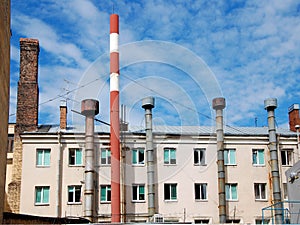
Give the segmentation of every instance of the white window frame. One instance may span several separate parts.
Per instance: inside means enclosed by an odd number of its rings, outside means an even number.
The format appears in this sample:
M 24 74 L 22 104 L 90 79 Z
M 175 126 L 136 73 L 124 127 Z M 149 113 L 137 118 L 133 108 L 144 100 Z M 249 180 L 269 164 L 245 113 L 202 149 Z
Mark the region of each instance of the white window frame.
M 198 201 L 206 201 L 208 200 L 207 195 L 207 190 L 208 190 L 207 188 L 208 184 L 206 183 L 196 183 L 194 184 L 195 200 Z M 201 192 L 199 193 L 198 194 L 200 198 L 196 198 L 197 196 L 197 191 Z M 196 188 L 196 186 L 199 186 L 199 188 Z M 200 190 L 197 190 L 198 189 Z
M 293 151 L 290 149 L 282 149 L 280 152 L 281 158 L 281 162 L 283 166 L 291 166 L 293 162 Z M 283 161 L 283 157 L 285 158 Z
M 164 160 L 164 165 L 176 165 L 177 161 L 176 152 L 176 148 L 171 147 L 167 147 L 163 149 L 164 151 L 163 150 L 164 158 L 163 156 Z M 172 157 L 172 151 L 174 151 L 175 157 L 176 158 Z M 166 160 L 166 156 L 167 154 L 168 158 Z
M 36 166 L 39 167 L 50 167 L 51 161 L 51 149 L 45 149 L 40 148 L 36 149 Z M 46 151 L 49 152 L 49 158 L 48 160 L 49 164 L 46 164 L 46 153 L 45 153 Z M 39 160 L 38 158 L 39 152 L 43 152 L 41 153 L 42 155 L 41 163 L 39 165 Z
M 177 201 L 178 195 L 177 187 L 178 187 L 177 183 L 165 183 L 164 186 L 164 200 L 167 201 Z M 175 188 L 175 195 L 176 195 L 175 197 L 171 195 L 173 194 L 172 191 L 172 187 Z M 168 197 L 166 192 L 168 191 L 169 195 Z
M 206 165 L 206 149 L 204 148 L 195 148 L 194 151 L 194 165 L 198 166 L 202 166 Z M 202 154 L 202 158 L 201 156 Z
M 69 185 L 68 188 L 68 204 L 81 204 L 82 192 L 82 186 L 80 185 Z M 69 197 L 71 192 L 73 200 L 74 201 L 70 201 Z M 80 195 L 79 199 L 80 200 L 76 201 L 77 194 L 79 193 Z
M 131 150 L 132 154 L 132 165 L 139 165 L 144 166 L 145 164 L 145 149 L 143 148 L 135 148 Z M 136 160 L 136 162 L 134 162 L 134 157 Z M 142 155 L 142 156 L 140 155 L 141 153 Z
M 237 165 L 236 162 L 236 149 L 224 149 L 224 164 L 227 166 L 233 165 Z M 233 153 L 233 161 L 231 157 L 231 156 Z
M 229 201 L 238 201 L 238 187 L 237 183 L 227 183 L 225 186 L 225 190 L 226 200 Z M 236 197 L 233 197 L 233 190 L 234 186 L 236 190 Z M 228 189 L 229 191 L 226 190 Z
M 108 148 L 101 148 L 100 153 L 100 164 L 103 165 L 111 165 L 111 150 Z M 105 157 L 102 157 L 102 153 L 106 154 L 105 155 Z
M 69 166 L 82 166 L 83 164 L 83 152 L 81 148 L 69 148 Z M 77 154 L 75 153 L 80 152 L 81 156 L 81 161 L 79 162 L 81 163 L 77 162 Z M 74 163 L 71 163 L 72 157 L 74 158 Z
M 133 184 L 132 187 L 132 201 L 135 202 L 145 202 L 145 184 Z M 134 199 L 134 192 L 136 192 L 136 199 Z M 141 193 L 141 190 L 143 187 L 144 193 Z
M 267 199 L 267 184 L 265 183 L 254 183 L 254 192 L 255 200 L 258 201 L 266 201 Z
M 252 149 L 252 164 L 255 166 L 265 166 L 265 154 L 264 156 L 265 152 L 264 149 Z M 261 160 L 260 156 L 264 157 Z M 262 154 L 259 154 L 259 152 L 262 152 Z M 255 161 L 256 158 L 256 163 Z
M 50 201 L 50 186 L 35 186 L 35 205 L 49 205 Z M 41 197 L 40 201 L 37 201 L 37 195 L 39 191 L 40 193 L 40 199 Z M 45 195 L 46 192 L 48 195 L 47 197 L 48 201 L 45 201 L 46 196 L 45 198 L 44 194 Z
M 100 202 L 103 203 L 110 203 L 111 201 L 111 185 L 101 185 L 100 188 Z M 105 192 L 105 199 L 102 199 L 103 195 L 102 197 L 102 190 L 106 191 Z

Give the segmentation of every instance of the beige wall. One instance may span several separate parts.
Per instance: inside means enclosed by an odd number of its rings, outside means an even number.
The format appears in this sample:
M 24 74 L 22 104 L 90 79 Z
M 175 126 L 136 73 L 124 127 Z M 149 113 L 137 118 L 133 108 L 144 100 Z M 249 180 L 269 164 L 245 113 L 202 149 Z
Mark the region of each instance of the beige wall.
M 8 121 L 9 103 L 9 92 L 10 70 L 10 0 L 1 0 L 0 3 L 0 47 L 1 45 L 0 54 L 0 81 L 0 102 L 1 106 L 0 115 L 0 168 L 0 223 L 2 223 L 2 214 L 4 209 L 5 193 L 5 182 L 6 162 L 7 140 Z
M 208 136 L 194 138 L 190 136 L 178 138 L 161 138 L 155 135 L 154 144 L 157 154 L 157 190 L 156 195 L 158 203 L 157 212 L 163 215 L 166 220 L 176 220 L 180 222 L 192 222 L 196 219 L 208 219 L 212 223 L 219 223 L 218 204 L 216 143 L 215 139 Z M 20 213 L 36 215 L 57 216 L 58 161 L 60 145 L 63 152 L 62 162 L 63 166 L 62 181 L 62 195 L 61 216 L 83 216 L 83 204 L 67 205 L 67 185 L 81 185 L 84 180 L 84 166 L 72 167 L 68 166 L 68 148 L 84 147 L 84 141 L 83 136 L 74 139 L 71 135 L 63 135 L 61 141 L 62 145 L 59 144 L 57 134 L 34 135 L 23 135 L 23 147 L 24 145 L 21 202 Z M 256 219 L 261 218 L 261 208 L 271 205 L 272 191 L 269 184 L 270 168 L 268 163 L 269 155 L 267 146 L 269 137 L 253 137 L 234 136 L 225 138 L 225 148 L 236 148 L 236 166 L 226 166 L 227 177 L 226 182 L 238 183 L 238 199 L 234 201 L 227 201 L 228 217 L 240 219 L 242 223 L 254 223 Z M 147 193 L 145 202 L 132 203 L 131 184 L 147 184 L 147 166 L 135 166 L 131 164 L 131 149 L 139 147 L 145 148 L 145 136 L 133 135 L 126 138 L 126 143 L 129 148 L 126 152 L 125 173 L 126 195 L 126 207 L 127 221 L 142 221 L 147 219 Z M 51 186 L 50 204 L 46 206 L 34 206 L 34 189 L 35 185 L 47 185 Z M 36 148 L 51 148 L 51 164 L 49 168 L 35 168 Z M 208 201 L 195 201 L 194 196 L 194 183 L 208 183 Z M 164 201 L 164 183 L 177 183 L 177 201 Z M 176 147 L 176 165 L 163 165 L 163 151 L 164 147 Z M 193 148 L 206 148 L 206 166 L 195 166 L 193 162 Z M 267 183 L 267 200 L 259 201 L 255 200 L 254 191 L 254 183 Z M 265 149 L 265 166 L 252 166 L 252 149 Z M 110 184 L 110 166 L 100 166 L 98 171 L 99 177 L 99 184 Z M 109 221 L 110 203 L 98 203 L 98 209 L 99 221 Z M 280 140 L 280 148 L 286 148 L 296 150 L 296 138 L 282 138 Z M 107 146 L 109 140 L 108 136 L 97 139 L 97 149 Z M 284 171 L 292 166 L 282 167 L 282 182 L 286 182 Z M 85 199 L 82 194 L 82 202 Z

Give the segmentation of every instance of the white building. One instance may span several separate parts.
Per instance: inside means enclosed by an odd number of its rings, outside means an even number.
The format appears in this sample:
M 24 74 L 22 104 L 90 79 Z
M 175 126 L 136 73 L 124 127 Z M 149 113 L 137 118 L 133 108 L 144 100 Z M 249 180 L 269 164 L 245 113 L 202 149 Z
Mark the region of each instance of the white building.
M 155 157 L 156 211 L 165 222 L 219 223 L 218 209 L 218 180 L 216 135 L 214 127 L 193 127 L 153 126 L 153 137 Z M 84 127 L 70 127 L 62 130 L 57 126 L 50 126 L 44 125 L 34 132 L 24 132 L 21 136 L 23 145 L 22 174 L 20 205 L 20 213 L 43 216 L 63 217 L 67 216 L 76 217 L 83 217 L 84 185 Z M 224 153 L 226 168 L 226 202 L 228 222 L 243 223 L 261 223 L 262 217 L 261 209 L 272 204 L 272 188 L 269 149 L 268 127 L 225 127 L 224 134 Z M 137 222 L 148 221 L 147 200 L 147 171 L 145 160 L 146 137 L 144 127 L 131 127 L 122 136 L 122 201 L 122 221 L 127 222 Z M 103 126 L 95 126 L 96 171 L 98 175 L 95 184 L 96 189 L 95 202 L 98 222 L 110 222 L 110 170 L 109 127 Z M 277 133 L 282 199 L 286 199 L 286 180 L 285 173 L 299 158 L 299 150 L 297 146 L 297 137 L 296 132 L 277 128 Z M 269 215 L 265 215 L 266 222 L 270 220 Z M 10 167 L 8 167 L 8 181 L 10 174 Z

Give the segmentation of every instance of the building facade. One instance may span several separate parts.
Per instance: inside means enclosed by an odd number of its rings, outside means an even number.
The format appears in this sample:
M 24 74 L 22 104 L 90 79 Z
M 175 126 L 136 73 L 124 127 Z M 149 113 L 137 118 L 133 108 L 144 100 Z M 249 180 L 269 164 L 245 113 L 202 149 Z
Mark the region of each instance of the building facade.
M 218 180 L 217 157 L 217 142 L 214 127 L 173 127 L 165 126 L 159 127 L 153 126 L 153 143 L 155 155 L 155 213 L 154 218 L 148 218 L 146 147 L 146 136 L 144 127 L 133 127 L 122 134 L 122 152 L 121 177 L 122 191 L 121 196 L 122 222 L 143 222 L 147 221 L 168 222 L 219 223 L 218 208 Z M 22 177 L 22 186 L 20 196 L 20 213 L 43 216 L 72 217 L 83 217 L 84 207 L 84 157 L 85 139 L 83 127 L 70 127 L 61 130 L 59 126 L 44 126 L 33 132 L 26 132 L 21 135 L 23 150 Z M 227 222 L 242 223 L 262 223 L 261 209 L 272 204 L 272 188 L 270 163 L 268 127 L 226 127 L 224 131 L 224 159 L 226 174 L 226 212 Z M 109 222 L 111 217 L 110 198 L 110 166 L 111 160 L 109 146 L 109 127 L 95 126 L 95 164 L 96 168 L 95 187 L 95 216 L 97 222 Z M 277 141 L 282 195 L 282 199 L 286 199 L 286 182 L 285 172 L 298 160 L 299 152 L 296 133 L 288 130 L 277 129 Z M 265 222 L 271 221 L 270 215 L 264 215 Z
M 6 168 L 5 170 L 6 160 L 7 137 L 8 121 L 9 107 L 10 73 L 10 39 L 11 35 L 10 28 L 10 0 L 2 0 L 0 3 L 0 56 L 1 59 L 0 64 L 0 102 L 1 106 L 0 115 L 0 125 L 1 123 L 0 132 L 0 223 L 2 223 L 2 217 L 4 209 L 5 199 L 5 176 Z

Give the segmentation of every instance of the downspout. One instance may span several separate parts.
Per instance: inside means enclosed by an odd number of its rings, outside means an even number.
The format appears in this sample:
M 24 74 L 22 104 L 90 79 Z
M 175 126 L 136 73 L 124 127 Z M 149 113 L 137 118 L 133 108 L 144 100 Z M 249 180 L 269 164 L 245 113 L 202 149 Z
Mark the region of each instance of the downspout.
M 85 199 L 84 204 L 84 217 L 91 222 L 95 222 L 95 187 L 94 183 L 95 177 L 95 160 L 94 137 L 94 116 L 99 113 L 99 101 L 91 99 L 86 99 L 81 102 L 81 114 L 85 115 L 86 119 L 85 126 L 85 184 L 84 195 Z
M 61 139 L 61 131 L 60 131 L 57 133 L 58 137 L 58 166 L 57 183 L 57 196 L 56 194 L 57 201 L 56 199 L 57 205 L 57 213 L 56 213 L 58 218 L 61 218 L 62 204 L 62 174 L 63 154 Z
M 225 98 L 214 98 L 212 104 L 214 110 L 215 108 L 216 112 L 216 125 L 217 147 L 217 155 L 218 177 L 218 186 L 219 204 L 218 209 L 219 207 L 219 223 L 224 224 L 222 223 L 226 223 L 227 216 L 226 215 L 226 206 L 225 185 L 225 176 L 224 153 L 224 142 L 223 121 L 223 109 L 226 107 Z
M 273 203 L 275 210 L 275 223 L 277 224 L 281 224 L 285 221 L 282 221 L 283 217 L 282 216 L 283 211 L 282 210 L 282 204 L 280 204 L 281 200 L 280 180 L 279 171 L 278 155 L 277 144 L 276 134 L 275 121 L 275 115 L 274 111 L 277 107 L 277 99 L 273 98 L 269 98 L 271 99 L 267 99 L 264 101 L 265 109 L 267 110 L 268 114 L 268 119 L 269 141 L 270 161 L 271 169 L 271 173 L 273 192 Z
M 142 106 L 145 110 L 145 116 L 146 138 L 146 159 L 147 173 L 148 205 L 148 213 L 149 219 L 154 215 L 156 210 L 155 207 L 155 177 L 154 156 L 153 142 L 152 123 L 152 108 L 154 108 L 154 98 L 152 97 L 147 97 L 142 100 Z

